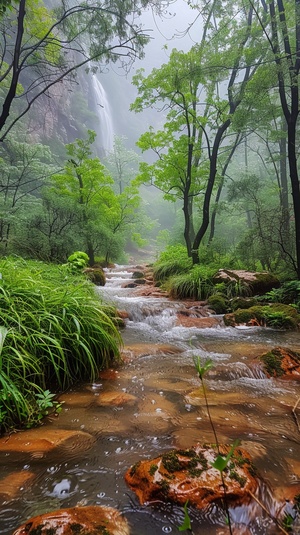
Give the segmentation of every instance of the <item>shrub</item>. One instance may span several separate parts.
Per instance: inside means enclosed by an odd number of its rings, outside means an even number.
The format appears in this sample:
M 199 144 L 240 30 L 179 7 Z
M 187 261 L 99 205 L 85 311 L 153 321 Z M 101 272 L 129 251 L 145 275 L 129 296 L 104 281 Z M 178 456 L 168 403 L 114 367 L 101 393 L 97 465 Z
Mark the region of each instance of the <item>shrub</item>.
M 68 257 L 68 263 L 67 265 L 69 269 L 73 272 L 81 271 L 88 265 L 89 259 L 88 255 L 84 252 L 80 251 L 77 251 Z
M 262 295 L 262 299 L 267 300 L 272 303 L 295 304 L 299 310 L 300 308 L 300 281 L 298 280 L 291 281 L 285 282 L 278 288 L 274 288 L 263 296 Z

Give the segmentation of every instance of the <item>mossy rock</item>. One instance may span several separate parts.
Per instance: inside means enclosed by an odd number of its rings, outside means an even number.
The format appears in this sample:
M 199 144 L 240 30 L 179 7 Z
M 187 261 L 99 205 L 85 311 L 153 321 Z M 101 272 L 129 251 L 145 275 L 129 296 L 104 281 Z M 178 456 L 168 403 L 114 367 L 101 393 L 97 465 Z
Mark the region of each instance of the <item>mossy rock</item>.
M 140 279 L 144 278 L 144 272 L 140 271 L 134 271 L 132 275 L 132 278 L 135 279 Z
M 220 294 L 214 294 L 208 298 L 207 302 L 210 308 L 214 310 L 216 314 L 223 314 L 227 312 L 228 308 L 228 301 L 224 295 Z
M 106 282 L 106 279 L 104 271 L 100 268 L 85 268 L 84 272 L 89 280 L 98 286 L 104 286 Z
M 225 314 L 224 319 L 225 326 L 234 326 L 238 324 L 255 325 L 259 325 L 272 328 L 296 330 L 300 323 L 300 316 L 295 308 L 292 306 L 280 304 L 272 304 L 270 305 L 254 306 L 247 309 L 238 309 L 230 314 Z
M 271 377 L 275 377 L 290 376 L 293 378 L 294 375 L 300 378 L 300 353 L 291 350 L 286 348 L 277 347 L 257 358 L 263 365 L 265 372 Z
M 232 311 L 235 311 L 239 309 L 248 309 L 253 307 L 257 305 L 258 301 L 254 298 L 234 297 L 230 302 L 230 307 Z
M 236 284 L 236 295 L 263 295 L 272 289 L 280 287 L 280 281 L 276 276 L 269 272 L 254 272 L 243 270 L 233 270 L 221 269 L 213 276 L 213 284 L 219 284 L 224 283 L 228 286 Z M 240 287 L 241 291 L 237 291 Z

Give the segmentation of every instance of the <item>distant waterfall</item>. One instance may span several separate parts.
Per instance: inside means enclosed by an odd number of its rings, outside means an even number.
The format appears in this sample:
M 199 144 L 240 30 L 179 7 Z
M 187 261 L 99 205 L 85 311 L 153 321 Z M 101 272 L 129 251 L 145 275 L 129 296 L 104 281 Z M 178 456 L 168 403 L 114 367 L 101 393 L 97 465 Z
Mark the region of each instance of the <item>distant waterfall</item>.
M 96 75 L 91 76 L 92 81 L 95 99 L 95 110 L 99 119 L 99 127 L 97 133 L 97 140 L 100 147 L 106 153 L 113 149 L 114 135 L 114 130 L 111 110 L 105 90 Z

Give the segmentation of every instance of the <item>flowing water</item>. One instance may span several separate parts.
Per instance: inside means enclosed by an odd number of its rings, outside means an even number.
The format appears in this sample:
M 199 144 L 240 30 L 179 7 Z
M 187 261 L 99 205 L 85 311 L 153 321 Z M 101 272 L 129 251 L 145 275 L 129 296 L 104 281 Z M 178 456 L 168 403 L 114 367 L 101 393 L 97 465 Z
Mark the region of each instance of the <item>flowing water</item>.
M 9 535 L 23 522 L 33 516 L 56 509 L 81 505 L 108 505 L 116 508 L 127 517 L 132 535 L 158 535 L 162 533 L 179 533 L 178 528 L 183 519 L 182 507 L 161 503 L 141 506 L 136 497 L 124 482 L 124 475 L 128 468 L 139 460 L 153 458 L 170 449 L 190 447 L 197 442 L 214 442 L 192 356 L 200 356 L 202 360 L 211 359 L 214 365 L 206 377 L 207 392 L 212 416 L 220 442 L 232 443 L 237 437 L 251 454 L 262 478 L 259 495 L 266 508 L 273 514 L 277 514 L 285 500 L 300 492 L 300 436 L 292 414 L 292 409 L 299 396 L 299 382 L 267 378 L 250 364 L 254 357 L 275 346 L 299 349 L 299 334 L 260 328 L 188 328 L 177 325 L 176 312 L 182 305 L 162 297 L 138 297 L 133 289 L 123 287 L 132 275 L 125 266 L 107 272 L 107 285 L 97 290 L 103 299 L 115 303 L 119 310 L 125 310 L 130 314 L 123 332 L 125 364 L 115 372 L 105 374 L 93 384 L 85 384 L 65 394 L 63 410 L 59 417 L 46 423 L 44 427 L 79 430 L 91 434 L 96 441 L 86 450 L 76 445 L 57 457 L 51 455 L 40 459 L 38 454 L 20 462 L 10 453 L 1 463 L 1 478 L 21 470 L 30 470 L 36 476 L 31 486 L 20 492 L 16 498 L 4 501 L 0 511 L 0 534 Z M 245 526 L 252 535 L 273 535 L 281 532 L 257 503 L 253 502 L 247 507 L 238 507 L 230 511 L 238 533 L 243 534 Z M 201 512 L 189 508 L 194 535 L 219 535 L 229 533 L 223 510 L 215 506 Z M 113 398 L 117 392 L 128 398 L 128 402 L 114 405 L 103 403 L 104 396 Z M 295 522 L 292 533 L 300 533 L 300 525 Z M 287 500 L 285 509 L 293 513 Z

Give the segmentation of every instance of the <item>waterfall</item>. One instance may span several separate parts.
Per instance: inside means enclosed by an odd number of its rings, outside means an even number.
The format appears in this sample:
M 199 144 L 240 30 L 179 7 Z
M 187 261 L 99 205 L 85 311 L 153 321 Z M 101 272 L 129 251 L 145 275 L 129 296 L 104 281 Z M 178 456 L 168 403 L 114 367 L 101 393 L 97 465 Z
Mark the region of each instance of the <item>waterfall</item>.
M 99 119 L 99 127 L 97 132 L 98 138 L 98 142 L 101 148 L 106 153 L 113 149 L 114 131 L 111 109 L 109 103 L 106 92 L 100 81 L 95 74 L 90 78 L 92 79 L 93 91 L 95 99 L 95 110 Z

